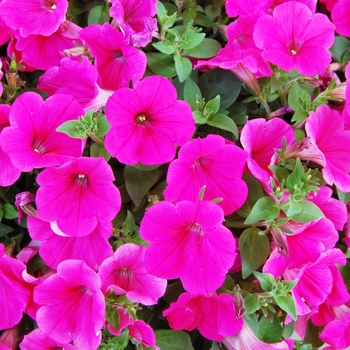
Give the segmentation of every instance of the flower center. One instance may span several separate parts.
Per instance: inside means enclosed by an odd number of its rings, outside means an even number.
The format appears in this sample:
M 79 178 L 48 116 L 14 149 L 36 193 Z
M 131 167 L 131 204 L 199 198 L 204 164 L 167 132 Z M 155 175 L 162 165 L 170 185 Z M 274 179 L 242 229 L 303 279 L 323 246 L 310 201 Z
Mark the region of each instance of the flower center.
M 45 147 L 42 141 L 37 139 L 34 139 L 32 143 L 32 147 L 34 151 L 35 152 L 36 152 L 40 154 L 44 154 L 46 151 Z
M 122 63 L 124 63 L 126 61 L 124 56 L 123 55 L 122 51 L 118 50 L 120 51 L 117 51 L 113 52 L 113 59 L 120 61 Z
M 205 166 L 208 162 L 209 160 L 207 158 L 201 157 L 195 160 L 195 161 L 191 166 L 192 170 L 193 169 L 197 167 Z
M 188 231 L 191 233 L 192 233 L 196 234 L 200 236 L 204 236 L 205 233 L 204 232 L 201 228 L 199 224 L 198 223 L 194 223 L 188 227 Z
M 143 113 L 136 115 L 135 121 L 138 126 L 141 126 L 147 128 L 151 126 L 150 119 Z
M 73 174 L 74 182 L 78 184 L 82 187 L 87 187 L 89 183 L 88 178 L 85 174 L 74 174 L 74 176 Z
M 41 3 L 44 8 L 48 10 L 54 11 L 57 7 L 56 1 L 54 0 L 42 0 Z

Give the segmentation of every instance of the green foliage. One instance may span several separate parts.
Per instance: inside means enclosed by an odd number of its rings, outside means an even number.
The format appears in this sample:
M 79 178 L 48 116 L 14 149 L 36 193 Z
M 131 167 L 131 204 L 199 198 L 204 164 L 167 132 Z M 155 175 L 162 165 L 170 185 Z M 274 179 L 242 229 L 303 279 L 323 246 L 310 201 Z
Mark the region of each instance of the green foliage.
M 163 350 L 184 350 L 182 349 L 190 350 L 194 350 L 191 340 L 189 336 L 186 332 L 182 331 L 164 330 L 155 330 L 156 340 L 156 345 Z
M 264 196 L 264 197 L 259 198 L 252 209 L 252 210 L 248 216 L 245 221 L 245 224 L 254 224 L 262 220 L 272 220 L 278 217 L 280 210 L 276 205 L 275 201 L 272 198 Z

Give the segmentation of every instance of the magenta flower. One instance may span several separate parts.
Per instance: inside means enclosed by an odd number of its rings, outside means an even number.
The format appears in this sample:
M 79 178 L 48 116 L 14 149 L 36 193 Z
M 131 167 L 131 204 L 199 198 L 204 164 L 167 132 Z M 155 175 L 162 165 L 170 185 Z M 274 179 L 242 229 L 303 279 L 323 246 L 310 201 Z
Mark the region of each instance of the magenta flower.
M 156 304 L 159 298 L 164 295 L 167 283 L 164 279 L 158 278 L 148 273 L 145 267 L 144 257 L 146 248 L 130 243 L 126 243 L 119 247 L 116 251 L 113 256 L 105 260 L 101 265 L 98 272 L 102 282 L 102 291 L 107 295 L 112 289 L 118 295 L 125 294 L 132 301 L 141 303 L 145 305 L 152 305 Z
M 117 90 L 121 87 L 128 87 L 130 79 L 134 84 L 142 78 L 146 69 L 147 61 L 145 53 L 125 43 L 125 39 L 124 35 L 108 23 L 101 25 L 91 25 L 85 28 L 80 32 L 80 36 L 86 43 L 91 53 L 96 59 L 97 70 L 101 79 L 99 85 L 105 89 Z
M 59 263 L 68 259 L 77 259 L 82 260 L 92 269 L 97 270 L 103 261 L 113 255 L 113 251 L 108 239 L 112 233 L 111 223 L 106 223 L 98 222 L 97 226 L 89 235 L 82 237 L 73 237 L 65 235 L 58 231 L 58 227 L 51 223 L 45 222 L 34 216 L 27 217 L 28 232 L 33 240 L 40 241 L 39 254 L 46 265 L 56 270 Z
M 144 47 L 152 40 L 152 33 L 157 30 L 157 20 L 153 16 L 157 13 L 155 0 L 140 1 L 136 0 L 131 1 L 127 0 L 109 0 L 112 4 L 110 10 L 110 14 L 114 21 L 112 22 L 117 24 L 125 34 L 127 44 L 131 43 L 133 46 Z
M 216 135 L 209 135 L 203 139 L 198 138 L 190 141 L 181 148 L 178 154 L 178 159 L 174 161 L 170 164 L 166 179 L 168 186 L 164 192 L 165 199 L 176 203 L 185 199 L 193 201 L 197 200 L 201 188 L 205 185 L 204 199 L 211 200 L 218 198 L 223 198 L 223 200 L 217 204 L 223 208 L 225 215 L 230 214 L 242 206 L 247 198 L 248 192 L 246 183 L 241 179 L 248 155 L 245 151 L 233 144 L 227 142 L 223 137 Z
M 338 319 L 334 320 L 328 324 L 326 326 L 320 334 L 320 339 L 331 346 L 325 349 L 338 350 L 345 349 L 349 349 L 350 345 L 350 313 L 348 315 L 339 320 Z
M 63 123 L 69 120 L 76 120 L 79 116 L 83 115 L 83 110 L 76 100 L 72 96 L 66 95 L 57 95 L 50 97 L 44 101 L 39 94 L 32 92 L 26 92 L 17 98 L 11 108 L 9 118 L 11 126 L 3 130 L 1 134 L 1 147 L 10 157 L 13 164 L 19 169 L 23 171 L 30 171 L 35 168 L 39 168 L 59 165 L 67 161 L 73 157 L 78 157 L 82 154 L 84 143 L 81 139 L 73 139 L 63 133 L 57 132 L 56 129 Z
M 271 164 L 271 159 L 275 153 L 275 149 L 281 149 L 283 137 L 286 137 L 286 145 L 288 146 L 293 142 L 295 135 L 293 128 L 283 120 L 278 118 L 274 118 L 268 121 L 259 117 L 258 119 L 249 120 L 244 126 L 241 133 L 241 143 L 244 149 L 249 155 L 247 163 L 249 169 L 253 176 L 263 183 L 269 183 L 270 176 L 272 176 L 272 171 L 268 168 Z
M 82 56 L 81 60 L 76 60 L 72 58 L 63 58 L 60 63 L 60 67 L 53 67 L 47 70 L 39 79 L 39 83 L 36 87 L 51 95 L 56 94 L 71 94 L 81 104 L 85 112 L 92 108 L 95 112 L 106 106 L 107 101 L 114 91 L 105 90 L 100 88 L 97 84 L 98 75 L 96 66 L 92 64 L 86 56 Z
M 0 176 L 0 186 L 3 187 L 12 185 L 20 177 L 21 172 L 18 168 L 14 166 L 8 154 L 3 151 L 1 144 L 3 143 L 2 138 L 2 132 L 4 128 L 10 126 L 9 115 L 11 109 L 10 105 L 2 104 L 0 106 L 0 169 L 1 167 Z
M 233 17 L 244 15 L 248 15 L 253 13 L 257 11 L 257 10 L 261 10 L 266 12 L 274 1 L 272 0 L 227 0 L 225 4 L 226 10 L 228 16 Z
M 243 325 L 243 318 L 236 318 L 236 313 L 233 296 L 223 293 L 219 295 L 213 294 L 204 296 L 198 295 L 193 295 L 183 292 L 175 303 L 171 303 L 169 308 L 162 313 L 167 319 L 171 328 L 175 330 L 186 330 L 190 331 L 196 329 L 205 337 L 211 340 L 222 341 L 227 336 L 232 336 L 238 333 L 241 329 Z
M 40 330 L 49 337 L 58 342 L 65 344 L 73 341 L 75 346 L 80 349 L 97 349 L 101 341 L 101 330 L 105 322 L 105 304 L 104 297 L 100 289 L 101 285 L 101 281 L 97 274 L 82 261 L 78 260 L 67 260 L 58 264 L 57 274 L 52 275 L 36 287 L 34 291 L 34 299 L 36 303 L 42 305 L 36 315 L 36 320 Z
M 344 130 L 344 121 L 338 111 L 330 109 L 329 105 L 322 105 L 317 108 L 316 112 L 311 111 L 305 125 L 305 130 L 311 141 L 323 155 L 324 159 L 321 165 L 323 165 L 322 173 L 325 181 L 331 185 L 335 184 L 342 192 L 350 192 L 350 159 L 348 156 L 348 150 L 345 145 L 350 143 L 350 130 Z
M 23 278 L 22 275 L 26 269 L 24 264 L 16 259 L 6 256 L 4 246 L 0 243 L 0 308 L 1 312 L 0 323 L 0 330 L 11 328 L 21 321 L 23 313 L 26 308 L 29 301 L 30 293 L 30 289 L 27 283 Z
M 273 16 L 267 15 L 262 16 L 256 23 L 254 31 L 254 40 L 257 46 L 264 50 L 262 54 L 264 59 L 275 64 L 280 68 L 287 71 L 296 69 L 301 75 L 312 76 L 326 69 L 331 60 L 331 55 L 327 51 L 334 42 L 334 26 L 330 21 L 326 15 L 318 13 L 313 14 L 308 6 L 296 1 L 290 1 L 276 7 L 273 12 Z
M 196 294 L 213 292 L 223 284 L 227 272 L 232 266 L 236 257 L 235 250 L 235 240 L 230 230 L 223 226 L 224 214 L 221 208 L 215 203 L 208 201 L 198 201 L 194 203 L 189 201 L 182 201 L 174 205 L 168 202 L 164 201 L 154 205 L 147 210 L 140 226 L 140 236 L 150 243 L 145 253 L 145 265 L 147 270 L 156 276 L 169 279 L 180 278 L 186 291 Z
M 45 70 L 57 65 L 63 57 L 62 51 L 74 47 L 74 41 L 79 42 L 79 32 L 81 28 L 72 22 L 66 21 L 61 24 L 57 30 L 49 36 L 37 35 L 30 35 L 27 37 L 20 35 L 19 32 L 15 32 L 15 36 L 17 40 L 15 47 L 21 54 L 22 58 L 26 64 L 35 69 Z
M 176 146 L 181 146 L 191 139 L 195 127 L 195 123 L 190 106 L 185 101 L 177 101 L 176 89 L 166 78 L 156 76 L 146 78 L 135 85 L 134 89 L 122 88 L 116 91 L 107 102 L 106 111 L 106 116 L 112 128 L 108 131 L 105 141 L 105 147 L 110 154 L 124 164 L 131 165 L 139 163 L 151 165 L 167 163 L 174 159 L 176 151 Z
M 71 160 L 58 168 L 47 168 L 38 175 L 37 181 L 40 186 L 36 195 L 36 202 L 39 217 L 44 221 L 53 222 L 55 221 L 60 230 L 67 235 L 75 237 L 82 237 L 91 233 L 97 226 L 99 221 L 105 223 L 109 222 L 115 217 L 119 210 L 121 205 L 121 200 L 118 188 L 113 184 L 114 176 L 111 168 L 103 158 L 86 158 L 82 157 Z
M 25 0 L 3 0 L 0 4 L 0 15 L 7 25 L 13 29 L 19 29 L 22 36 L 26 37 L 32 34 L 48 36 L 55 32 L 61 23 L 65 21 L 68 4 L 68 0 L 33 0 L 29 1 Z
M 332 8 L 332 12 L 331 14 L 332 20 L 336 28 L 337 33 L 338 33 L 343 36 L 350 36 L 350 0 L 340 0 L 336 2 Z

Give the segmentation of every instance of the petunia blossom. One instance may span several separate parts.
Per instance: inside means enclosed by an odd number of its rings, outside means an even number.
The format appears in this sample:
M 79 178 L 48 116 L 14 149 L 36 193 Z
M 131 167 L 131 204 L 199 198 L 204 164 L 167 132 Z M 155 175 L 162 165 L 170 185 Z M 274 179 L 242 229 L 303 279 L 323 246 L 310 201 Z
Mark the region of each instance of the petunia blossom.
M 67 260 L 58 264 L 57 273 L 49 277 L 36 287 L 34 291 L 34 300 L 41 306 L 36 315 L 36 321 L 41 331 L 49 337 L 58 342 L 65 344 L 73 341 L 75 346 L 80 349 L 97 349 L 101 341 L 101 330 L 105 322 L 105 301 L 102 293 L 100 289 L 101 283 L 99 276 L 81 260 Z
M 92 269 L 97 270 L 103 261 L 113 255 L 113 251 L 108 239 L 112 234 L 112 226 L 110 222 L 105 223 L 99 222 L 96 227 L 89 235 L 81 237 L 74 237 L 68 236 L 63 233 L 58 231 L 58 228 L 48 222 L 45 222 L 34 216 L 28 216 L 27 221 L 28 230 L 32 239 L 40 242 L 39 249 L 39 254 L 46 265 L 56 270 L 58 265 L 62 261 L 69 259 L 76 259 L 83 260 Z
M 225 215 L 230 214 L 241 207 L 244 203 L 248 194 L 247 184 L 241 179 L 248 155 L 244 150 L 231 143 L 226 143 L 225 139 L 218 135 L 209 135 L 203 139 L 198 138 L 193 140 L 182 146 L 178 154 L 178 158 L 170 164 L 166 179 L 168 186 L 164 192 L 165 199 L 176 203 L 184 199 L 193 201 L 197 200 L 201 187 L 206 186 L 203 199 L 210 200 L 218 198 L 224 199 L 217 204 L 223 208 Z
M 156 304 L 159 298 L 164 295 L 167 284 L 166 280 L 154 276 L 147 272 L 145 265 L 144 258 L 146 247 L 142 247 L 131 243 L 126 243 L 118 248 L 112 257 L 106 259 L 101 265 L 98 272 L 102 282 L 102 291 L 107 295 L 111 289 L 118 295 L 125 294 L 132 301 L 141 303 L 145 305 L 152 305 Z
M 342 117 L 337 110 L 332 110 L 328 105 L 322 105 L 317 108 L 316 112 L 311 111 L 305 125 L 305 130 L 311 141 L 323 155 L 323 161 L 321 165 L 323 165 L 322 174 L 325 181 L 331 185 L 335 184 L 342 192 L 350 192 L 350 159 L 348 156 L 348 149 L 344 146 L 350 143 L 350 130 L 344 130 L 344 122 Z
M 80 37 L 84 40 L 92 55 L 96 59 L 95 64 L 96 64 L 100 79 L 98 82 L 101 88 L 113 90 L 129 86 L 129 81 L 132 81 L 134 84 L 142 78 L 146 69 L 147 61 L 145 53 L 127 44 L 126 44 L 124 35 L 108 23 L 102 25 L 94 24 L 84 28 L 80 33 Z
M 222 293 L 218 295 L 215 293 L 207 295 L 192 295 L 188 293 L 184 293 L 179 296 L 177 301 L 170 304 L 170 307 L 163 312 L 171 328 L 175 330 L 186 330 L 191 331 L 197 328 L 202 335 L 208 339 L 218 341 L 222 341 L 225 337 L 235 335 L 240 331 L 243 325 L 243 319 L 236 316 L 236 312 L 234 304 L 234 296 Z
M 331 346 L 326 348 L 327 349 L 334 350 L 349 349 L 350 345 L 350 313 L 341 319 L 337 319 L 332 321 L 328 323 L 319 336 L 321 340 L 325 342 Z
M 155 76 L 146 78 L 135 85 L 134 89 L 122 88 L 116 91 L 107 102 L 106 111 L 107 120 L 112 127 L 107 133 L 105 140 L 105 147 L 110 154 L 126 165 L 133 165 L 139 163 L 150 165 L 167 163 L 174 159 L 176 152 L 176 146 L 181 146 L 191 139 L 195 129 L 195 124 L 191 109 L 187 102 L 176 100 L 177 96 L 176 89 L 167 79 L 159 76 Z
M 326 15 L 319 13 L 313 14 L 309 8 L 304 4 L 294 1 L 290 1 L 276 7 L 273 12 L 273 16 L 267 14 L 261 17 L 255 25 L 253 38 L 257 46 L 263 50 L 262 56 L 266 60 L 277 65 L 281 69 L 288 71 L 296 69 L 301 75 L 312 76 L 326 69 L 331 60 L 331 54 L 327 51 L 332 45 L 334 41 L 334 26 L 330 21 Z
M 145 266 L 148 271 L 156 276 L 169 279 L 180 278 L 186 291 L 197 294 L 213 292 L 223 284 L 227 272 L 232 266 L 236 257 L 235 248 L 235 240 L 230 230 L 222 225 L 224 214 L 222 209 L 216 204 L 210 201 L 199 201 L 195 202 L 181 201 L 175 205 L 164 201 L 154 205 L 147 210 L 140 226 L 140 234 L 143 239 L 150 242 L 145 255 Z
M 225 4 L 226 10 L 228 16 L 233 17 L 250 14 L 256 12 L 254 11 L 260 10 L 266 12 L 269 8 L 270 6 L 273 2 L 273 0 L 227 0 Z
M 39 168 L 59 165 L 75 157 L 81 156 L 84 144 L 84 140 L 71 138 L 65 134 L 55 131 L 61 124 L 69 120 L 77 120 L 79 116 L 83 115 L 83 110 L 76 100 L 71 95 L 57 95 L 50 97 L 44 101 L 40 95 L 34 92 L 26 92 L 19 96 L 13 104 L 9 115 L 10 127 L 5 128 L 1 134 L 1 147 L 9 156 L 13 164 L 22 171 L 30 171 L 35 168 Z
M 0 4 L 0 15 L 7 25 L 13 29 L 20 29 L 21 35 L 26 37 L 32 34 L 48 36 L 55 32 L 61 23 L 65 21 L 68 4 L 68 0 L 33 0 L 29 1 L 25 0 L 3 0 Z
M 82 237 L 91 233 L 97 226 L 99 221 L 104 222 L 110 222 L 120 210 L 121 202 L 121 198 L 118 188 L 113 184 L 114 176 L 111 168 L 104 158 L 90 158 L 80 157 L 72 160 L 57 168 L 47 168 L 40 173 L 37 177 L 37 181 L 40 186 L 36 195 L 36 203 L 39 217 L 45 221 L 52 222 L 56 222 L 59 229 L 67 235 L 75 237 Z
M 350 36 L 350 27 L 349 29 L 350 23 L 349 17 L 350 15 L 350 0 L 340 0 L 332 6 L 332 10 L 331 14 L 332 20 L 335 26 L 336 32 L 343 36 Z

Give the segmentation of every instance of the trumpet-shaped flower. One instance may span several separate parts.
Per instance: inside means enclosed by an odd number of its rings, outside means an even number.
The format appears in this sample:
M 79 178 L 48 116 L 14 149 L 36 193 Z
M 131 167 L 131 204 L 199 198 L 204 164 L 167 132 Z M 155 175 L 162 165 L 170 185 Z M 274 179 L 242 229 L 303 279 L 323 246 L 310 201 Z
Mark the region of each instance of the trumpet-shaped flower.
M 198 138 L 190 141 L 181 148 L 178 154 L 178 158 L 170 164 L 166 180 L 168 185 L 164 192 L 165 199 L 169 201 L 178 202 L 185 199 L 193 201 L 197 200 L 200 191 L 203 186 L 206 186 L 204 195 L 204 199 L 211 200 L 218 198 L 224 199 L 217 204 L 223 208 L 225 215 L 230 214 L 242 206 L 247 198 L 248 190 L 245 182 L 241 179 L 248 155 L 245 151 L 233 144 L 227 143 L 223 137 L 216 135 L 209 135 L 203 139 Z
M 116 90 L 122 87 L 128 87 L 130 79 L 134 84 L 141 79 L 146 69 L 147 61 L 145 53 L 125 43 L 125 36 L 115 28 L 108 23 L 101 25 L 96 24 L 88 26 L 80 32 L 80 36 L 86 43 L 91 53 L 96 59 L 97 70 L 101 79 L 98 83 L 102 88 L 107 89 Z
M 75 157 L 81 156 L 84 144 L 81 139 L 73 139 L 63 133 L 57 132 L 56 129 L 63 123 L 69 120 L 74 120 L 83 114 L 83 110 L 77 101 L 71 95 L 57 95 L 50 97 L 44 101 L 39 94 L 32 92 L 26 92 L 17 98 L 11 108 L 9 119 L 11 126 L 4 129 L 1 134 L 1 146 L 4 152 L 8 154 L 13 164 L 19 169 L 23 171 L 30 171 L 36 168 L 55 166 L 59 165 Z
M 234 304 L 234 297 L 223 293 L 219 295 L 215 293 L 208 295 L 192 295 L 188 293 L 182 293 L 175 303 L 171 303 L 170 307 L 162 313 L 167 319 L 171 328 L 175 330 L 186 330 L 190 331 L 196 329 L 205 337 L 211 340 L 222 341 L 224 337 L 236 335 L 241 329 L 243 325 L 243 319 L 236 316 L 236 312 Z
M 174 159 L 176 151 L 176 146 L 180 146 L 189 141 L 194 131 L 195 125 L 194 120 L 190 106 L 185 101 L 177 101 L 176 89 L 166 78 L 156 76 L 146 78 L 135 85 L 134 89 L 122 88 L 116 91 L 107 102 L 106 115 L 109 123 L 112 127 L 106 135 L 105 144 L 107 151 L 121 162 L 128 165 L 133 165 L 139 163 L 151 165 L 167 163 Z
M 200 201 L 194 202 L 182 201 L 174 205 L 168 202 L 164 201 L 156 204 L 148 209 L 141 223 L 140 232 L 141 237 L 150 243 L 145 253 L 145 265 L 147 270 L 156 276 L 169 279 L 180 278 L 184 287 L 188 292 L 196 294 L 213 292 L 223 284 L 227 272 L 232 266 L 236 257 L 235 248 L 235 241 L 231 231 L 222 225 L 224 214 L 222 209 L 216 204 L 210 201 Z
M 104 158 L 88 158 L 80 157 L 72 160 L 57 168 L 47 168 L 38 175 L 37 181 L 40 186 L 37 192 L 36 199 L 38 214 L 41 219 L 50 222 L 56 221 L 58 228 L 67 235 L 75 237 L 82 237 L 91 233 L 97 226 L 99 221 L 104 222 L 109 222 L 115 217 L 119 210 L 121 205 L 121 200 L 118 188 L 113 184 L 114 176 L 111 168 Z
M 99 273 L 102 283 L 102 292 L 107 293 L 112 289 L 117 295 L 124 294 L 132 301 L 141 303 L 145 305 L 152 305 L 156 304 L 158 300 L 165 292 L 167 281 L 163 279 L 153 276 L 146 271 L 144 259 L 146 248 L 131 243 L 127 243 L 119 247 L 116 251 L 113 256 L 105 260 L 99 268 Z
M 49 277 L 36 287 L 34 291 L 34 300 L 41 306 L 36 315 L 36 320 L 40 330 L 49 337 L 58 342 L 65 344 L 73 341 L 75 346 L 80 349 L 97 349 L 101 341 L 101 330 L 105 322 L 105 303 L 103 294 L 100 289 L 101 283 L 99 276 L 81 260 L 67 260 L 58 264 L 57 273 Z
M 65 21 L 68 4 L 68 0 L 33 0 L 29 1 L 25 0 L 3 0 L 0 4 L 0 15 L 7 25 L 13 29 L 20 29 L 21 35 L 26 37 L 32 34 L 48 36 L 55 32 L 61 23 Z
M 262 56 L 266 60 L 275 64 L 282 69 L 288 71 L 296 69 L 301 75 L 312 76 L 326 69 L 331 60 L 331 55 L 327 51 L 332 45 L 334 41 L 334 26 L 330 21 L 326 15 L 318 13 L 313 14 L 307 5 L 294 1 L 290 1 L 276 7 L 273 12 L 273 16 L 267 15 L 262 16 L 256 23 L 254 31 L 254 40 L 257 46 L 263 50 Z

